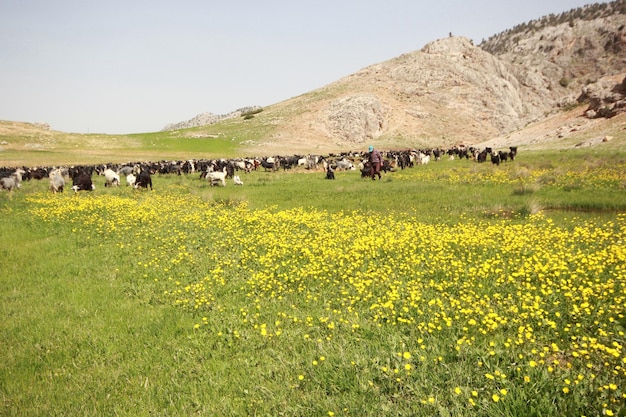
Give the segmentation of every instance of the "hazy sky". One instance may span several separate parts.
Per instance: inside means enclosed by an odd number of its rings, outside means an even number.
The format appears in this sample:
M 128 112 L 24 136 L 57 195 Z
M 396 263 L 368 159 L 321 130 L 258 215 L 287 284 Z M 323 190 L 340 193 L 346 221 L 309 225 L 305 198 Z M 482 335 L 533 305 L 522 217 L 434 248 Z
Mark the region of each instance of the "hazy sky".
M 589 0 L 447 0 L 428 1 L 408 0 L 237 0 L 176 0 L 1 0 L 0 5 L 0 120 L 49 123 L 54 130 L 82 133 L 130 133 L 159 131 L 167 124 L 187 120 L 202 112 L 224 114 L 245 106 L 267 106 L 324 86 L 363 68 L 421 48 L 428 43 L 452 34 L 472 38 L 475 43 L 519 24 L 552 13 L 556 14 L 594 2 Z

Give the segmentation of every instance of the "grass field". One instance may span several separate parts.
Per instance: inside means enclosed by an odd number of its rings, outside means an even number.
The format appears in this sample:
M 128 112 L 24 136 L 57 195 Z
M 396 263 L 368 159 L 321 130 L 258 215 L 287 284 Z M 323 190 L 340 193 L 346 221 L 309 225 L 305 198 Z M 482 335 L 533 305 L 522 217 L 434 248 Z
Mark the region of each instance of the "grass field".
M 579 151 L 520 154 L 516 161 L 497 166 L 466 161 L 442 161 L 387 174 L 382 181 L 362 180 L 357 172 L 338 172 L 336 181 L 325 181 L 323 172 L 256 172 L 241 175 L 245 186 L 210 187 L 195 176 L 154 176 L 154 192 L 103 187 L 103 178 L 93 178 L 97 188 L 92 194 L 50 194 L 45 181 L 27 182 L 14 194 L 0 193 L 0 231 L 4 239 L 0 269 L 0 415 L 23 416 L 113 415 L 132 416 L 247 415 L 285 416 L 575 416 L 626 415 L 626 153 Z

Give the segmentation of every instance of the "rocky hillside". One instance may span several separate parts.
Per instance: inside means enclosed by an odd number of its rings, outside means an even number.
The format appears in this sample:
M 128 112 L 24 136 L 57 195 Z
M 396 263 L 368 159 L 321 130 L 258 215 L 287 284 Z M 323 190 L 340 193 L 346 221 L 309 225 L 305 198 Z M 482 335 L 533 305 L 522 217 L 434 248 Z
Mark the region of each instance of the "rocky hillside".
M 248 107 L 244 107 L 224 115 L 218 115 L 208 112 L 200 114 L 188 120 L 176 123 L 168 124 L 161 131 L 167 131 L 179 129 L 183 129 L 214 124 L 221 121 L 240 117 L 249 114 L 253 114 L 262 109 L 258 106 L 250 106 Z
M 556 16 L 547 16 L 493 36 L 478 46 L 465 37 L 451 37 L 433 41 L 420 50 L 407 53 L 388 61 L 372 65 L 319 89 L 268 107 L 255 117 L 256 126 L 263 126 L 264 136 L 250 143 L 250 149 L 305 151 L 359 148 L 366 142 L 386 147 L 411 146 L 448 146 L 460 143 L 479 143 L 508 135 L 558 112 L 578 106 L 587 117 L 610 117 L 624 110 L 624 90 L 626 74 L 626 0 L 620 0 L 571 10 Z M 239 118 L 236 123 L 251 123 Z
M 559 104 L 565 106 L 588 99 L 593 95 L 607 87 L 601 80 L 605 77 L 612 77 L 626 71 L 626 0 L 590 5 L 556 15 L 550 15 L 515 27 L 501 34 L 495 35 L 480 45 L 482 49 L 493 54 L 510 65 L 516 77 L 528 87 L 551 99 L 547 104 Z M 611 81 L 609 90 L 617 85 Z

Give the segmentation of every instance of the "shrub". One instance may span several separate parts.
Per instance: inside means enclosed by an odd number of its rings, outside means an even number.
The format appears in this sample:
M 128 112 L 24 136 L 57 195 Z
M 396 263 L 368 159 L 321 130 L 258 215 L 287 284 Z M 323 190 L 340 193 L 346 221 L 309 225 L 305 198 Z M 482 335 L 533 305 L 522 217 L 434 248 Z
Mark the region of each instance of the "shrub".
M 263 108 L 256 108 L 254 109 L 242 112 L 241 115 L 244 119 L 245 120 L 247 120 L 253 118 L 255 114 L 257 114 L 263 111 Z

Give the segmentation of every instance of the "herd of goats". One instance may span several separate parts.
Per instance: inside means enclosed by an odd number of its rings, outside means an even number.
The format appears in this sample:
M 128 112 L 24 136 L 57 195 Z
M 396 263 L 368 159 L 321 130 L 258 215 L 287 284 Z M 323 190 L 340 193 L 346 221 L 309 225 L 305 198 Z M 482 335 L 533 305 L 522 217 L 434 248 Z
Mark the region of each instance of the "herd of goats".
M 370 169 L 366 152 L 346 152 L 338 154 L 301 156 L 303 155 L 222 159 L 193 159 L 180 161 L 139 162 L 122 164 L 90 165 L 63 167 L 0 167 L 0 190 L 12 191 L 19 188 L 22 181 L 49 179 L 51 192 L 62 192 L 71 179 L 73 191 L 91 191 L 95 189 L 92 179 L 93 175 L 104 176 L 104 186 L 119 186 L 123 177 L 127 185 L 137 188 L 152 188 L 152 174 L 199 174 L 201 179 L 205 179 L 212 186 L 218 185 L 225 186 L 227 178 L 232 178 L 235 185 L 243 185 L 237 171 L 249 172 L 261 169 L 268 171 L 286 170 L 299 167 L 309 170 L 325 169 L 327 179 L 334 179 L 334 170 L 360 170 L 362 177 L 370 177 Z M 491 148 L 479 149 L 473 147 L 455 146 L 445 150 L 440 148 L 381 152 L 385 158 L 381 170 L 385 172 L 427 164 L 432 160 L 451 159 L 464 159 L 473 160 L 480 163 L 489 161 L 496 165 L 509 160 L 514 160 L 517 154 L 517 147 L 509 147 L 509 151 L 496 151 Z

